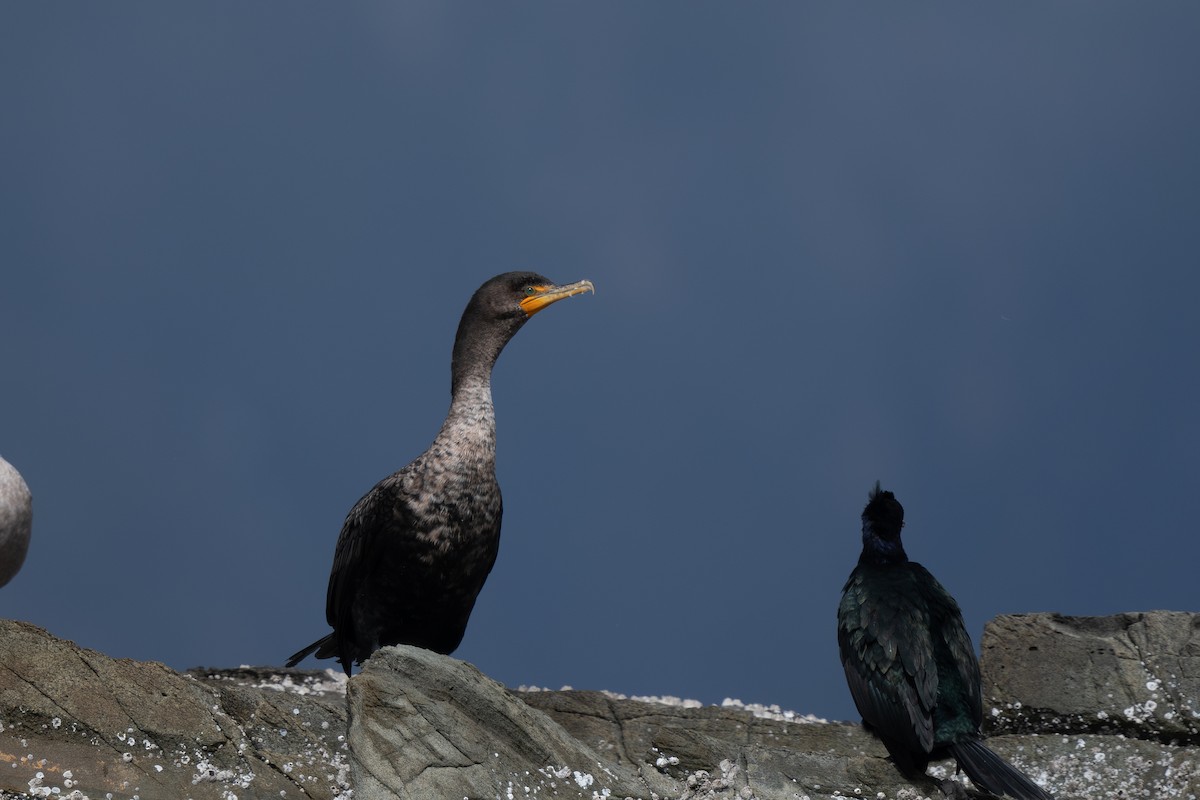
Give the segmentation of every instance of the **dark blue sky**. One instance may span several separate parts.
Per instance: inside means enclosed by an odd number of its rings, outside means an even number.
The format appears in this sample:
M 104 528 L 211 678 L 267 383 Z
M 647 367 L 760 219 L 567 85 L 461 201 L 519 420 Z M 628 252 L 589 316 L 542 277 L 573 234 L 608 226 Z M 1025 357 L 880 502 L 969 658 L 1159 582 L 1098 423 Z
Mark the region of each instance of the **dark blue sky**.
M 503 682 L 765 703 L 836 718 L 855 717 L 836 654 L 834 615 L 841 586 L 859 554 L 859 513 L 876 478 L 907 507 L 907 549 L 957 595 L 976 643 L 990 616 L 1030 610 L 1094 615 L 1157 608 L 1196 610 L 1200 285 L 1200 11 L 1193 3 L 1036 5 L 705 3 L 9 5 L 0 14 L 0 95 L 3 99 L 0 453 L 22 471 L 35 496 L 34 540 L 24 570 L 0 594 L 0 611 L 114 656 L 161 660 L 174 667 L 274 664 L 324 632 L 324 591 L 341 518 L 361 494 L 428 446 L 449 404 L 449 354 L 457 320 L 472 290 L 498 271 L 531 267 L 559 281 L 591 278 L 598 291 L 540 313 L 504 351 L 494 378 L 505 516 L 501 553 L 458 655 Z

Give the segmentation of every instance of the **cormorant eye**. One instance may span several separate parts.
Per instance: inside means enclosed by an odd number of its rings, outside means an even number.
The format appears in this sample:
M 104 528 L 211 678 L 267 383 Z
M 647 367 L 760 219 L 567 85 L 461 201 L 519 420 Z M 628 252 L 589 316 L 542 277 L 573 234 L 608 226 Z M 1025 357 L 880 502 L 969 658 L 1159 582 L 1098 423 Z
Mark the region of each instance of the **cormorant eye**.
M 523 291 L 526 296 L 532 296 L 536 291 L 534 287 L 530 285 L 531 286 L 525 286 Z

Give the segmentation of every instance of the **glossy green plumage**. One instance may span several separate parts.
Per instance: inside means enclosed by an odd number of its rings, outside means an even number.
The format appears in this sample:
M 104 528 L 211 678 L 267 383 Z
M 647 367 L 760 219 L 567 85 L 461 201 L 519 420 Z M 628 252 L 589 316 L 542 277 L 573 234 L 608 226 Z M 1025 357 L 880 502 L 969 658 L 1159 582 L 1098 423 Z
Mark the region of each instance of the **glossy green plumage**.
M 839 649 L 848 685 L 865 725 L 877 734 L 900 769 L 910 775 L 923 773 L 932 757 L 952 756 L 977 786 L 996 795 L 1008 794 L 1021 800 L 1053 800 L 1052 796 L 984 745 L 979 734 L 982 715 L 980 667 L 956 601 L 926 568 L 908 560 L 901 539 L 903 509 L 895 497 L 876 485 L 862 516 L 863 549 L 858 564 L 845 584 L 837 615 Z
M 907 754 L 926 754 L 963 736 L 975 736 L 982 718 L 978 664 L 956 602 L 924 567 L 909 561 L 885 565 L 859 564 L 845 585 L 838 611 L 838 637 L 842 660 L 855 703 L 863 717 L 885 742 L 895 743 Z M 917 758 L 904 758 L 911 765 Z

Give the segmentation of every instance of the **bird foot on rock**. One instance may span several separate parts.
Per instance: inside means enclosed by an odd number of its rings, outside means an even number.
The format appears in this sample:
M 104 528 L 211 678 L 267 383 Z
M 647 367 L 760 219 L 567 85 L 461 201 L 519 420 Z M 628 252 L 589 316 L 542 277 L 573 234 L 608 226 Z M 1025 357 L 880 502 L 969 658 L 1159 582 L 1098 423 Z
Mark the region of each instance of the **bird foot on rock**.
M 936 781 L 943 794 L 950 800 L 971 800 L 977 796 L 972 793 L 962 784 L 950 778 L 944 778 Z

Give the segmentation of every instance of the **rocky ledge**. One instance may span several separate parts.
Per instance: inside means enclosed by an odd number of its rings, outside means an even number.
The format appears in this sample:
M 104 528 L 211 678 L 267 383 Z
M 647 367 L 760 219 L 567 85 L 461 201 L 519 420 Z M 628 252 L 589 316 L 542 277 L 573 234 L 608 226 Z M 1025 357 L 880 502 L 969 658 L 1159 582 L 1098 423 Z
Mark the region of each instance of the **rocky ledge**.
M 115 660 L 54 637 L 26 623 L 0 621 L 0 797 L 184 800 L 439 798 L 640 798 L 778 800 L 861 797 L 881 800 L 943 797 L 938 779 L 956 779 L 951 762 L 931 767 L 931 779 L 916 786 L 901 779 L 878 743 L 857 725 L 806 720 L 764 709 L 663 702 L 588 691 L 513 692 L 464 662 L 411 647 L 384 648 L 349 682 L 331 671 L 259 669 L 173 671 L 160 664 Z M 1200 786 L 1200 614 L 1153 612 L 1093 618 L 1041 614 L 999 617 L 988 625 L 981 644 L 989 744 L 1061 798 L 1196 798 Z

